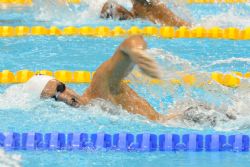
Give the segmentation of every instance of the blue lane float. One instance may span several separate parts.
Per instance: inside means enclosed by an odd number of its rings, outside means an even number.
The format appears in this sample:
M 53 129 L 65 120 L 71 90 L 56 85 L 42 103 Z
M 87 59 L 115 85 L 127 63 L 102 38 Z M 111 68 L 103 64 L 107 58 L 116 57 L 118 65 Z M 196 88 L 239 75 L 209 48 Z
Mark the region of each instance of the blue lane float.
M 131 151 L 147 152 L 162 151 L 189 151 L 198 152 L 205 151 L 210 152 L 227 151 L 231 151 L 244 152 L 249 151 L 250 144 L 249 135 L 230 135 L 230 136 L 215 134 L 210 135 L 192 134 L 176 135 L 178 134 L 160 134 L 160 135 L 145 133 L 135 135 L 130 133 L 118 133 L 113 135 L 105 133 L 96 133 L 92 134 L 82 133 L 49 133 L 44 134 L 31 132 L 27 133 L 20 133 L 9 132 L 5 133 L 0 133 L 0 147 L 6 150 L 85 150 L 100 150 Z

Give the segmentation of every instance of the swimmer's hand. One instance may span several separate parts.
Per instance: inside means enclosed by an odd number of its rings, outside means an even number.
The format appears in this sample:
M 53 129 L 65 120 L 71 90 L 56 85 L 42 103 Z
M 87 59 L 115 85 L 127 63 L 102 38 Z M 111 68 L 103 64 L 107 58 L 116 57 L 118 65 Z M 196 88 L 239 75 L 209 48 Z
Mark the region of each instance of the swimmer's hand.
M 181 117 L 181 114 L 179 113 L 170 113 L 166 115 L 161 115 L 159 119 L 160 122 L 162 123 L 166 123 L 167 121 Z
M 148 55 L 147 54 L 145 50 L 146 49 L 140 48 L 134 48 L 130 49 L 123 49 L 122 51 L 126 53 L 130 58 L 134 64 L 138 65 L 138 66 L 143 73 L 153 78 L 157 79 L 161 79 L 161 73 L 158 65 L 155 60 Z

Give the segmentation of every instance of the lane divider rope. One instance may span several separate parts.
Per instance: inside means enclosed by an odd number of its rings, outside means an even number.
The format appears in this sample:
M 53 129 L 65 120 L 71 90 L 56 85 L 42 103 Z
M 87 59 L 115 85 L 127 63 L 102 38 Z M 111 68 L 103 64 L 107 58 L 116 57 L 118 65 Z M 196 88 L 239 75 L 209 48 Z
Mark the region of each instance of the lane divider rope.
M 230 4 L 239 3 L 246 3 L 250 1 L 246 0 L 187 0 L 188 3 L 193 4 L 211 4 L 226 3 Z
M 250 1 L 246 0 L 187 0 L 186 2 L 189 4 L 212 4 L 225 3 L 229 4 L 242 3 L 246 3 Z M 0 0 L 0 4 L 23 5 L 29 5 L 33 3 L 33 0 Z M 84 0 L 67 0 L 65 1 L 69 4 L 79 4 L 84 3 Z
M 209 29 L 202 27 L 196 27 L 191 29 L 186 27 L 182 27 L 178 28 L 165 26 L 160 28 L 153 26 L 149 26 L 141 28 L 134 26 L 126 30 L 118 26 L 111 29 L 105 26 L 93 27 L 87 26 L 79 28 L 77 27 L 71 26 L 61 29 L 55 26 L 48 28 L 41 26 L 28 27 L 26 26 L 19 26 L 15 27 L 9 26 L 0 26 L 0 37 L 11 37 L 34 36 L 75 36 L 110 37 L 125 37 L 131 35 L 142 35 L 150 37 L 155 37 L 168 39 L 181 38 L 206 38 L 219 39 L 242 40 L 250 40 L 250 27 L 243 29 L 232 27 L 227 28 L 223 29 L 219 27 L 213 27 Z
M 0 74 L 0 84 L 8 84 L 23 83 L 28 81 L 33 75 L 38 74 L 53 76 L 58 80 L 65 83 L 73 83 L 77 84 L 84 83 L 90 83 L 92 79 L 95 72 L 85 71 L 75 71 L 59 70 L 54 72 L 47 70 L 42 70 L 34 72 L 29 70 L 20 70 L 15 73 L 15 74 L 12 72 L 8 70 L 3 70 Z M 174 78 L 169 79 L 169 82 L 176 85 L 184 85 L 198 87 L 208 84 L 211 84 L 212 80 L 218 83 L 227 87 L 236 88 L 240 86 L 241 84 L 241 80 L 244 79 L 250 79 L 250 72 L 247 72 L 244 74 L 240 72 L 233 72 L 227 73 L 215 72 L 211 72 L 209 80 L 205 81 L 199 82 L 197 78 L 199 78 L 194 74 L 190 74 L 178 72 L 180 73 Z M 162 81 L 154 79 L 150 79 L 150 83 L 153 84 L 160 84 L 163 82 Z M 142 77 L 141 73 L 137 72 L 138 73 L 133 73 L 135 74 L 137 78 L 142 78 Z M 132 81 L 128 80 L 123 81 L 128 83 Z
M 31 0 L 0 0 L 0 6 L 2 4 L 13 5 L 17 5 L 28 6 L 32 5 L 33 1 Z
M 159 135 L 147 133 L 138 134 L 136 135 L 129 133 L 118 133 L 113 135 L 105 133 L 96 133 L 92 134 L 82 133 L 48 133 L 44 134 L 31 132 L 27 133 L 18 133 L 8 132 L 6 133 L 0 133 L 0 148 L 3 148 L 7 150 L 77 150 L 100 150 L 131 151 L 147 152 L 160 151 L 192 151 L 196 152 L 205 151 L 209 152 L 224 151 L 229 151 L 244 152 L 249 151 L 250 144 L 248 135 L 228 135 L 230 136 L 215 134 L 204 135 L 198 134 L 186 134 L 182 135 L 172 134 L 163 134 Z

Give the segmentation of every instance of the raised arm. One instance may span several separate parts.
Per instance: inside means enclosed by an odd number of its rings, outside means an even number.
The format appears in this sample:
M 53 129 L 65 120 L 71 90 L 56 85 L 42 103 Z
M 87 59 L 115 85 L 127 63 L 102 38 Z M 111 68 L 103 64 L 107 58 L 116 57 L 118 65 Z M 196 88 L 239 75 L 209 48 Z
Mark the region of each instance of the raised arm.
M 121 105 L 125 109 L 130 112 L 135 114 L 139 114 L 144 116 L 151 120 L 158 121 L 166 121 L 174 117 L 176 115 L 163 115 L 155 111 L 151 105 L 147 101 L 141 97 L 132 89 L 125 83 L 121 81 L 132 71 L 134 66 L 138 65 L 142 72 L 151 77 L 159 79 L 160 77 L 160 72 L 158 67 L 156 63 L 146 52 L 147 45 L 142 36 L 132 36 L 127 39 L 119 46 L 114 54 L 110 59 L 105 62 L 98 68 L 90 86 L 82 96 L 89 101 L 99 98 L 104 99 L 110 101 L 114 104 Z
M 105 62 L 98 68 L 94 77 L 91 86 L 92 84 L 95 88 L 97 84 L 98 85 L 102 87 L 102 90 L 104 87 L 110 90 L 115 92 L 119 91 L 119 89 L 121 82 L 133 69 L 135 65 L 139 65 L 138 66 L 141 70 L 143 72 L 147 75 L 154 78 L 160 78 L 160 74 L 159 69 L 155 61 L 146 54 L 146 51 L 147 45 L 142 36 L 131 36 L 122 43 L 118 48 L 114 54 L 109 60 Z

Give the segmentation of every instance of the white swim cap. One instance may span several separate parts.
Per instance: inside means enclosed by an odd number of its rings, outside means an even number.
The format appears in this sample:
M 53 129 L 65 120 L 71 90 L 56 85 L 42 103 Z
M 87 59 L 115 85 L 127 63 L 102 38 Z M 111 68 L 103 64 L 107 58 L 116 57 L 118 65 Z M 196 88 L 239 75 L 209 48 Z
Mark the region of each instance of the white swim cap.
M 53 77 L 45 75 L 36 75 L 32 77 L 29 81 L 24 84 L 24 90 L 28 93 L 35 97 L 41 98 L 40 97 L 42 92 L 45 87 L 50 80 L 54 79 Z

